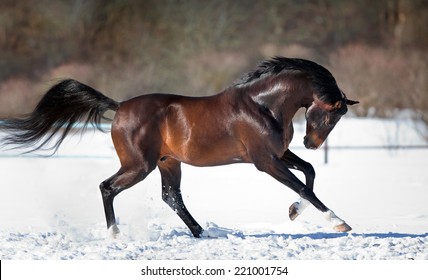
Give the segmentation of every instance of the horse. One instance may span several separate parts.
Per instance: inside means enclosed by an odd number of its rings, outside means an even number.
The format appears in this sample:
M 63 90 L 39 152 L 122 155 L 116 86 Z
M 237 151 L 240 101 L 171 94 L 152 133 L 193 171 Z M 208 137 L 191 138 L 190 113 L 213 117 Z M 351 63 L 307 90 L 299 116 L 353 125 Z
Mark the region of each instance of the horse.
M 202 167 L 223 165 L 235 163 L 253 163 L 258 170 L 268 174 L 301 196 L 289 207 L 289 218 L 294 221 L 310 203 L 324 214 L 338 233 L 350 231 L 351 227 L 318 199 L 313 190 L 315 175 L 314 167 L 289 150 L 289 145 L 293 137 L 293 117 L 300 108 L 306 108 L 306 133 L 303 144 L 309 149 L 318 149 L 347 110 L 347 106 L 359 103 L 348 99 L 339 88 L 333 75 L 324 67 L 310 60 L 277 56 L 262 62 L 253 70 L 216 95 L 201 97 L 189 97 L 173 94 L 154 93 L 143 95 L 121 102 L 117 102 L 89 86 L 72 79 L 59 81 L 46 92 L 32 113 L 16 118 L 5 119 L 0 125 L 0 130 L 8 132 L 2 144 L 26 148 L 28 152 L 44 149 L 56 151 L 72 128 L 79 122 L 86 128 L 89 124 L 101 130 L 101 120 L 106 119 L 112 122 L 111 136 L 120 164 L 119 171 L 100 184 L 100 188 L 108 231 L 115 237 L 119 234 L 113 206 L 114 197 L 143 180 L 157 167 L 161 173 L 162 199 L 181 219 L 195 238 L 206 236 L 204 230 L 191 215 L 185 206 L 180 189 L 181 173 L 181 163 Z M 303 172 L 306 182 L 300 181 L 289 169 L 293 169 Z M 110 110 L 115 112 L 113 119 L 106 118 L 105 113 Z

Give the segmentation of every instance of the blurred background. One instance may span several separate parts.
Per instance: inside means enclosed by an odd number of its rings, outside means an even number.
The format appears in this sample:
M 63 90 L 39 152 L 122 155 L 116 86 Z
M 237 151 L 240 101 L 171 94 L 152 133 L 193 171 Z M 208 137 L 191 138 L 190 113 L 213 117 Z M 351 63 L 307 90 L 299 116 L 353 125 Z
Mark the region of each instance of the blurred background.
M 323 146 L 324 152 L 305 150 L 302 141 L 306 127 L 302 117 L 294 124 L 295 132 L 290 148 L 312 164 L 317 171 L 316 194 L 349 222 L 357 233 L 374 233 L 354 245 L 350 258 L 382 259 L 390 253 L 391 258 L 427 258 L 427 244 L 408 245 L 409 234 L 395 246 L 386 245 L 398 233 L 426 234 L 428 221 L 428 175 L 427 171 L 428 142 L 428 0 L 164 0 L 0 0 L 0 119 L 22 115 L 31 111 L 44 93 L 55 83 L 64 78 L 74 78 L 119 101 L 150 92 L 164 92 L 195 96 L 212 95 L 227 87 L 262 61 L 276 55 L 314 60 L 329 69 L 348 98 L 360 101 L 336 127 Z M 104 215 L 98 185 L 120 168 L 110 136 L 89 130 L 82 136 L 72 133 L 55 156 L 47 159 L 36 154 L 22 156 L 15 150 L 0 149 L 0 166 L 3 190 L 0 199 L 0 252 L 7 258 L 121 258 L 129 258 L 128 250 L 121 250 L 127 256 L 105 251 L 104 234 Z M 275 244 L 276 233 L 316 233 L 320 248 L 325 248 L 321 213 L 312 208 L 297 222 L 287 222 L 288 205 L 298 199 L 292 192 L 250 165 L 204 168 L 183 165 L 183 195 L 189 209 L 198 221 L 217 223 L 222 226 L 263 233 L 267 240 L 263 248 L 272 248 L 260 256 L 267 258 L 284 244 Z M 154 171 L 142 184 L 147 187 L 135 187 L 121 195 L 114 202 L 123 232 L 133 240 L 158 240 L 162 243 L 132 243 L 128 248 L 139 248 L 151 258 L 164 255 L 171 248 L 171 258 L 198 259 L 197 249 L 186 256 L 181 249 L 188 245 L 184 225 L 162 200 L 159 191 L 160 173 Z M 233 238 L 233 247 L 210 256 L 230 259 L 240 238 Z M 321 256 L 344 257 L 334 245 L 317 254 Z M 372 241 L 381 246 L 363 254 Z M 290 258 L 305 258 L 286 250 L 282 250 Z M 242 204 L 235 202 L 242 193 L 248 194 Z M 273 205 L 259 208 L 254 205 Z M 297 174 L 304 181 L 303 173 Z
M 303 1 L 281 0 L 254 1 L 250 0 L 221 1 L 207 0 L 117 0 L 65 1 L 0 0 L 0 118 L 15 116 L 31 111 L 44 92 L 59 79 L 72 77 L 86 83 L 118 101 L 142 94 L 153 92 L 166 92 L 197 96 L 211 95 L 222 90 L 263 60 L 278 55 L 311 59 L 327 67 L 349 98 L 359 100 L 362 104 L 353 108 L 353 113 L 359 116 L 391 117 L 399 112 L 408 111 L 413 118 L 428 122 L 428 0 L 422 0 L 307 0 Z

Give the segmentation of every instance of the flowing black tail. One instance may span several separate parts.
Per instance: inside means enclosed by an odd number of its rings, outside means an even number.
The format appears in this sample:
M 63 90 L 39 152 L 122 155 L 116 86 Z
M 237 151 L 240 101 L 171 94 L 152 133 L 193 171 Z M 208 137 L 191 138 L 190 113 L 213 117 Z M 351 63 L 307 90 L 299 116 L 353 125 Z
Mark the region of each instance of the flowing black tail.
M 13 145 L 18 148 L 27 148 L 26 154 L 43 148 L 45 150 L 54 150 L 55 153 L 67 135 L 76 123 L 83 123 L 82 129 L 86 128 L 89 123 L 102 131 L 100 124 L 102 119 L 107 119 L 103 116 L 106 111 L 110 110 L 117 111 L 119 103 L 105 96 L 96 90 L 75 80 L 68 79 L 60 82 L 51 88 L 43 97 L 33 112 L 21 118 L 3 120 L 0 124 L 0 131 L 5 131 L 10 133 L 2 140 L 4 145 Z M 55 135 L 59 135 L 54 143 L 50 143 Z

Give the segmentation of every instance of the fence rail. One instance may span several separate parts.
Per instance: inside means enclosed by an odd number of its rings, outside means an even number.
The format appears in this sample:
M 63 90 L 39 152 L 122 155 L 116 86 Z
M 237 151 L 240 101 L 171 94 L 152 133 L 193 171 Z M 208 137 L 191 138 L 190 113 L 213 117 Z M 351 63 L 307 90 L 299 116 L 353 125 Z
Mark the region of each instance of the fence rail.
M 329 158 L 329 150 L 411 150 L 424 149 L 428 149 L 428 145 L 427 144 L 423 145 L 350 145 L 332 146 L 328 145 L 328 141 L 326 141 L 323 146 L 324 154 L 324 164 L 328 164 Z

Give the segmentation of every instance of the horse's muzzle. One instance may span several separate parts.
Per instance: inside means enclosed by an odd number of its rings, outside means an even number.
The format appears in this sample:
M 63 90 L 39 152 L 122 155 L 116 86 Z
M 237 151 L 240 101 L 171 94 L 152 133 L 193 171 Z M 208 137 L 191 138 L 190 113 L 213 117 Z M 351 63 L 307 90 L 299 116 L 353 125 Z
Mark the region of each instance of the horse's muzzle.
M 308 149 L 314 149 L 312 150 L 318 149 L 322 142 L 320 144 L 319 141 L 315 141 L 314 141 L 313 137 L 306 135 L 303 142 L 305 147 Z M 316 137 L 317 139 L 318 140 L 318 137 Z

